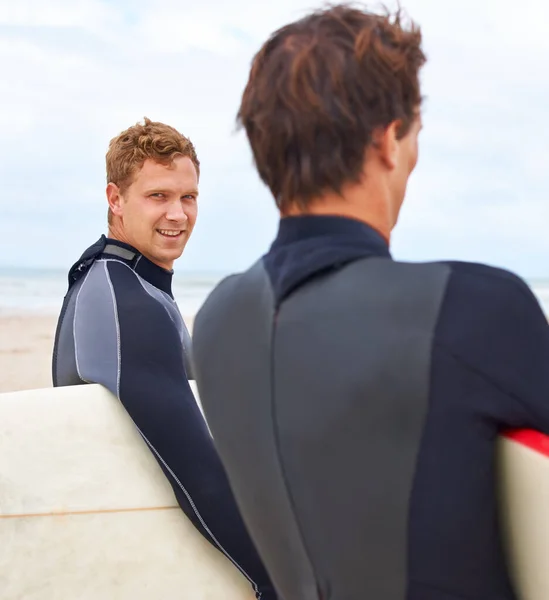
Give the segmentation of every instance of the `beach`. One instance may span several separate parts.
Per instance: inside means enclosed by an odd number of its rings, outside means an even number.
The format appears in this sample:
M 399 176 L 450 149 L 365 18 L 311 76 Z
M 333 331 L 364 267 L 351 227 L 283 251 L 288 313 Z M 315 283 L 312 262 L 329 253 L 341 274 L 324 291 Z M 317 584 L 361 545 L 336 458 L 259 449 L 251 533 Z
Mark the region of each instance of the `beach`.
M 4 392 L 47 387 L 52 386 L 51 371 L 51 355 L 55 334 L 56 316 L 43 314 L 0 315 L 0 393 Z

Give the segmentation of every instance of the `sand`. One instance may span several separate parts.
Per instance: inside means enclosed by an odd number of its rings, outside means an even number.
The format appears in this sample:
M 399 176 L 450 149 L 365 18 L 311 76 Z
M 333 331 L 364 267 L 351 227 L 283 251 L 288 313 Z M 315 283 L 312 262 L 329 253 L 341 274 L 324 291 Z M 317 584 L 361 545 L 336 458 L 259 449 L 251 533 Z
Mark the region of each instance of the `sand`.
M 21 315 L 0 316 L 0 393 L 46 387 L 51 387 L 52 383 L 51 370 L 51 358 L 57 319 L 56 315 L 21 314 Z
M 32 314 L 0 315 L 0 393 L 48 387 L 52 387 L 51 363 L 57 316 L 53 314 Z M 188 328 L 192 328 L 192 318 L 184 318 Z

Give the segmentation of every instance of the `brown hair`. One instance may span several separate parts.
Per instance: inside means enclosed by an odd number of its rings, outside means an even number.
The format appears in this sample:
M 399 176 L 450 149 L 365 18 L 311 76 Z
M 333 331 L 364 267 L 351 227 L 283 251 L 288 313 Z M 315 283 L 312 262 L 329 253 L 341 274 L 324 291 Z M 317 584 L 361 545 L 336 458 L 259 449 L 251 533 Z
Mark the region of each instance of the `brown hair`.
M 399 136 L 404 137 L 415 119 L 421 102 L 419 72 L 426 59 L 421 47 L 421 30 L 412 22 L 408 28 L 404 27 L 400 7 L 392 17 L 386 8 L 384 14 L 378 14 L 341 4 L 317 11 L 274 32 L 255 56 L 237 117 L 237 123 L 245 128 L 260 177 L 270 189 L 280 210 L 294 202 L 304 209 L 315 198 L 330 190 L 340 194 L 344 183 L 358 182 L 361 176 L 366 148 L 371 145 L 374 131 L 397 120 L 401 121 Z
M 200 164 L 194 147 L 191 141 L 172 127 L 159 122 L 154 122 L 145 117 L 144 124 L 138 123 L 124 131 L 110 141 L 106 157 L 107 183 L 114 183 L 119 187 L 122 193 L 131 185 L 134 175 L 143 165 L 147 159 L 151 159 L 161 164 L 170 165 L 174 159 L 180 156 L 189 157 L 195 166 L 198 177 L 200 173 Z M 109 208 L 109 223 L 111 223 L 112 214 Z

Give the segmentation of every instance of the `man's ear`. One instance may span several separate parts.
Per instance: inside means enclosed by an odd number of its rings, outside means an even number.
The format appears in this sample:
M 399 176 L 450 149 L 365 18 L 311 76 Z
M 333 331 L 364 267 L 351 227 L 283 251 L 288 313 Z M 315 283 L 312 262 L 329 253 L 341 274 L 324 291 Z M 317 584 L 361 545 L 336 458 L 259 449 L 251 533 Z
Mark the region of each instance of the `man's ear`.
M 398 160 L 399 148 L 400 148 L 398 135 L 401 125 L 401 120 L 396 120 L 392 122 L 384 129 L 380 128 L 373 133 L 373 145 L 376 149 L 380 159 L 389 169 L 393 170 L 397 166 Z
M 110 182 L 107 186 L 106 191 L 107 198 L 110 209 L 113 215 L 121 217 L 123 212 L 122 202 L 122 198 L 119 187 L 115 183 Z

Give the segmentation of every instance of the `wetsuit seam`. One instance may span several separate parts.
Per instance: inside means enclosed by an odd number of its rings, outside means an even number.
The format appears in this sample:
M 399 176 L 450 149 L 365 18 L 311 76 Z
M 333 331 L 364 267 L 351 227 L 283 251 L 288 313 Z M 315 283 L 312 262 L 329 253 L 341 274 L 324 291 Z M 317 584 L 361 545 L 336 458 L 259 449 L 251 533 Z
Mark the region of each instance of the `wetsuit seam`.
M 86 379 L 81 375 L 79 363 L 78 358 L 78 348 L 76 330 L 76 321 L 78 313 L 78 306 L 80 295 L 86 283 L 88 278 L 92 271 L 94 265 L 92 265 L 86 274 L 78 291 L 76 296 L 75 303 L 75 307 L 73 319 L 73 334 L 75 354 L 75 363 L 78 376 L 84 383 L 92 384 L 92 382 Z
M 277 308 L 272 320 L 271 331 L 270 358 L 270 382 L 271 400 L 270 404 L 273 427 L 273 436 L 277 462 L 279 466 L 285 491 L 288 499 L 299 535 L 300 541 L 302 545 L 315 580 L 314 583 L 318 588 L 318 576 L 313 565 L 310 552 L 304 539 L 301 525 L 298 518 L 293 498 L 289 488 L 286 474 L 281 457 L 275 396 L 276 391 L 275 380 L 275 341 L 278 312 Z
M 248 580 L 252 585 L 257 596 L 257 600 L 261 600 L 261 594 L 256 583 L 252 579 L 244 570 L 230 555 L 224 548 L 209 528 L 200 513 L 191 496 L 179 479 L 160 454 L 148 439 L 137 425 L 135 426 L 146 443 L 162 463 L 177 483 L 185 495 L 201 524 L 220 550 Z
M 471 365 L 444 343 L 435 339 L 434 344 L 436 346 L 442 351 L 452 358 L 463 368 L 473 373 L 495 388 L 499 392 L 511 399 L 519 403 L 532 419 L 537 418 L 532 413 L 528 405 L 517 395 L 512 391 L 504 389 L 502 385 L 501 385 L 477 367 Z
M 115 292 L 107 265 L 108 264 L 104 263 L 104 270 L 110 290 L 112 299 L 117 339 L 117 373 L 116 386 L 117 396 L 120 400 L 120 391 L 121 369 L 121 351 L 120 328 L 117 305 Z
M 174 300 L 167 294 L 158 288 L 147 282 L 138 274 L 136 272 L 132 271 L 142 287 L 147 294 L 157 302 L 158 300 L 148 288 L 146 284 L 150 285 L 160 292 L 166 300 L 168 300 L 172 306 L 177 309 L 178 314 L 182 322 L 184 323 L 183 317 L 177 307 Z M 165 311 L 171 321 L 175 323 L 174 319 L 168 308 L 165 304 L 161 303 L 162 307 Z M 184 345 L 183 340 L 181 340 L 184 352 L 187 350 Z

